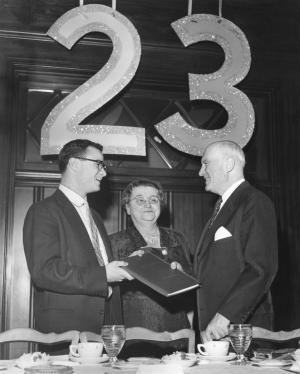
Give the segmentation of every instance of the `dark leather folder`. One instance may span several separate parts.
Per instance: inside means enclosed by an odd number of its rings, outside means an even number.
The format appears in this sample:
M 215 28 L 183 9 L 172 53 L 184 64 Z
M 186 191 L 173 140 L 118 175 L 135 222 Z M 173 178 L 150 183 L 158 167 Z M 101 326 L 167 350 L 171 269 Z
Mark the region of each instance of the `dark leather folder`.
M 140 257 L 138 256 L 128 257 L 121 259 L 129 264 L 123 268 L 135 278 L 163 295 L 168 297 L 182 293 L 193 289 L 199 287 L 199 282 L 189 275 L 176 269 L 171 269 L 170 264 L 164 261 L 151 253 L 145 253 Z

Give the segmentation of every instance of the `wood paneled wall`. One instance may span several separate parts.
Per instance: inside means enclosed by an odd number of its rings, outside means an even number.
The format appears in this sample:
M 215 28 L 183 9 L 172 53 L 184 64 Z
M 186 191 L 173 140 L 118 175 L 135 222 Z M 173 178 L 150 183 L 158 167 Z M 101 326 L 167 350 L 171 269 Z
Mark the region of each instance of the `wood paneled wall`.
M 295 48 L 298 52 L 298 58 L 292 58 L 287 55 L 281 55 L 279 58 L 280 63 L 276 64 L 276 71 L 274 68 L 274 73 L 277 77 L 277 82 L 275 99 L 276 115 L 274 126 L 277 132 L 276 147 L 276 152 L 278 156 L 278 161 L 273 170 L 277 173 L 278 183 L 280 187 L 278 191 L 278 208 L 277 212 L 279 236 L 279 271 L 274 283 L 273 287 L 276 291 L 275 306 L 277 312 L 275 316 L 278 329 L 294 329 L 300 327 L 300 277 L 299 273 L 300 263 L 300 162 L 300 150 L 299 146 L 300 134 L 299 126 L 300 118 L 300 111 L 299 107 L 300 97 L 300 61 L 299 56 L 300 34 L 299 31 L 296 38 L 299 46 Z

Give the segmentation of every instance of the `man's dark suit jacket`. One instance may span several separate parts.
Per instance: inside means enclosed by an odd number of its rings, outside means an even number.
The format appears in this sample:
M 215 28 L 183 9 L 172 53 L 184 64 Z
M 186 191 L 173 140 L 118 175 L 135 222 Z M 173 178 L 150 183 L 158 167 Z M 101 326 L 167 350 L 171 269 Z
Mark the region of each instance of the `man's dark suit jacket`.
M 35 328 L 44 333 L 54 332 L 59 333 L 70 330 L 89 331 L 100 333 L 103 323 L 110 324 L 122 324 L 122 316 L 120 296 L 118 287 L 113 287 L 113 295 L 107 300 L 108 290 L 105 267 L 100 267 L 91 241 L 87 231 L 78 213 L 71 202 L 61 191 L 57 190 L 53 195 L 31 206 L 26 216 L 23 231 L 24 248 L 29 271 L 36 289 L 34 297 L 34 306 Z M 109 262 L 113 261 L 110 244 L 107 233 L 101 218 L 95 211 L 91 210 L 92 214 L 105 246 Z
M 276 219 L 273 204 L 267 196 L 253 187 L 247 182 L 243 182 L 232 194 L 221 209 L 211 227 L 206 226 L 200 239 L 194 258 L 194 271 L 202 286 L 197 293 L 199 318 L 201 331 L 205 330 L 208 324 L 217 312 L 234 323 L 250 323 L 255 326 L 263 327 L 268 329 L 272 329 L 272 308 L 269 290 L 271 284 L 277 271 L 277 238 Z M 225 228 L 232 235 L 215 241 L 215 234 L 221 227 Z

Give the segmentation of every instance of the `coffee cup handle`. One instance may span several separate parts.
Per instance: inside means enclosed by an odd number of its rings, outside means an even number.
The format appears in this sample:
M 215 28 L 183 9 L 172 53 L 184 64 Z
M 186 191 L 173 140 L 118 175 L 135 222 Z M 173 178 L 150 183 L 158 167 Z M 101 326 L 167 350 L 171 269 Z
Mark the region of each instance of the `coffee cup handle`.
M 70 345 L 69 349 L 72 356 L 79 357 L 79 355 L 80 354 L 76 353 L 77 349 L 77 346 L 75 345 Z
M 205 347 L 204 344 L 198 344 L 197 347 L 198 350 L 201 355 L 207 355 L 209 354 L 205 351 Z

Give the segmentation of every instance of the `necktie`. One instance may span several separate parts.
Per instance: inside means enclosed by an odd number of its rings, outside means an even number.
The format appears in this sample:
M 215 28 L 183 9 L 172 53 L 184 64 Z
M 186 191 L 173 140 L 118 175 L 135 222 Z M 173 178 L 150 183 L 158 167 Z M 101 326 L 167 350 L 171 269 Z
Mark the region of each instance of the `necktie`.
M 101 252 L 98 234 L 98 230 L 91 213 L 89 206 L 86 203 L 85 206 L 87 215 L 87 219 L 88 219 L 91 231 L 92 241 L 93 246 L 100 266 L 102 266 L 104 265 L 104 261 Z
M 220 209 L 220 207 L 222 203 L 222 197 L 219 197 L 215 205 L 213 213 L 209 227 L 209 229 L 212 225 Z

